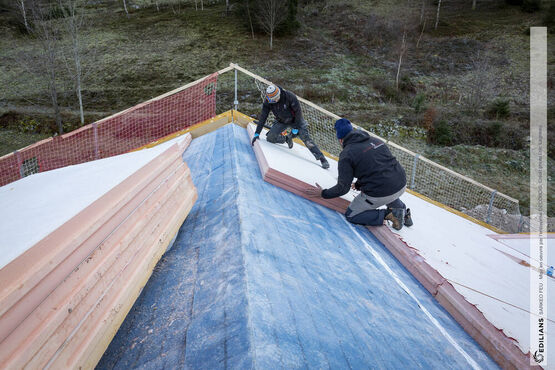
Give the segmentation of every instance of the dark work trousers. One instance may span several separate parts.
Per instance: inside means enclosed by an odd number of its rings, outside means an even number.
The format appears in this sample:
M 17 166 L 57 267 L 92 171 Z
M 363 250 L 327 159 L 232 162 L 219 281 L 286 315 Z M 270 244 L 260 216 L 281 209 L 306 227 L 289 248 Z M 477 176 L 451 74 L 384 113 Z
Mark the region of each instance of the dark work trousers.
M 372 197 L 362 192 L 353 199 L 345 214 L 347 220 L 351 223 L 372 226 L 378 226 L 382 225 L 386 214 L 386 209 L 376 209 L 386 204 L 388 208 L 400 208 L 406 210 L 406 206 L 399 198 L 405 191 L 406 187 L 403 187 L 401 190 L 389 196 L 381 197 Z
M 297 129 L 299 130 L 297 136 L 302 140 L 305 145 L 311 152 L 318 161 L 324 156 L 318 147 L 312 139 L 308 131 L 308 124 L 304 119 L 300 127 L 284 124 L 278 121 L 274 121 L 272 126 L 266 136 L 266 140 L 271 143 L 277 143 L 281 144 L 286 142 L 285 136 L 280 134 L 288 128 Z

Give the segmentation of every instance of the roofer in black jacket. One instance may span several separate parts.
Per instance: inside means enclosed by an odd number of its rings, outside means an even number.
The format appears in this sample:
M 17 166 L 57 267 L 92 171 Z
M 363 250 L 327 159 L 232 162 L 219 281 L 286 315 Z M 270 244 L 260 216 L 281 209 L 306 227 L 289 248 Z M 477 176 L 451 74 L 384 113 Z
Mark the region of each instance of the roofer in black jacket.
M 363 131 L 354 129 L 348 119 L 341 119 L 335 122 L 336 133 L 343 147 L 338 164 L 338 183 L 331 188 L 323 190 L 318 184 L 314 187 L 305 190 L 306 194 L 312 197 L 320 196 L 326 199 L 342 196 L 350 190 L 351 186 L 361 191 L 350 204 L 345 214 L 348 221 L 357 224 L 378 226 L 383 224 L 384 219 L 392 222 L 394 228 L 398 230 L 404 226 L 413 226 L 410 211 L 399 198 L 404 192 L 406 188 L 406 177 L 404 169 L 392 154 L 385 143 Z M 387 205 L 387 209 L 377 209 L 383 205 Z M 355 176 L 357 179 L 356 183 L 351 185 Z
M 314 156 L 316 160 L 320 160 L 323 168 L 329 168 L 329 164 L 325 157 L 312 139 L 308 131 L 308 124 L 303 118 L 300 104 L 296 95 L 277 86 L 269 85 L 266 91 L 266 98 L 264 101 L 259 119 L 257 123 L 257 127 L 252 142 L 252 146 L 258 138 L 271 111 L 276 119 L 265 137 L 267 141 L 273 143 L 287 143 L 290 149 L 293 147 L 293 138 L 297 135 L 301 139 Z M 283 134 L 289 128 L 291 128 L 291 133 Z

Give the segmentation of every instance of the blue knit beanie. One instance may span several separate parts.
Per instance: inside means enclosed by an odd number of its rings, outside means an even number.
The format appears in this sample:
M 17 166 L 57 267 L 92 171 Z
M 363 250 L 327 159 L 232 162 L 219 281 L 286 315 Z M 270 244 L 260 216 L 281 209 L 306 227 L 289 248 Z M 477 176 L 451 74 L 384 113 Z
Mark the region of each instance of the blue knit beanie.
M 339 139 L 343 139 L 347 134 L 353 130 L 353 128 L 350 121 L 344 118 L 341 118 L 335 122 L 335 128 L 338 140 Z

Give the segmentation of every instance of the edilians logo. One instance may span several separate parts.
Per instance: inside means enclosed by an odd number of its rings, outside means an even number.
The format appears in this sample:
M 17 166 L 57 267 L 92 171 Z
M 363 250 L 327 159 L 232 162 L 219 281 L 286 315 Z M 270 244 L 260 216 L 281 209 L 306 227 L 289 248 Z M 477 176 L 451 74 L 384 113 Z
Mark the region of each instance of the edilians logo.
M 541 363 L 544 359 L 544 358 L 543 354 L 539 353 L 538 352 L 537 350 L 534 354 L 534 359 L 537 363 Z
M 545 349 L 544 346 L 544 319 L 539 317 L 538 322 L 538 332 L 539 346 L 538 350 L 534 352 L 534 356 L 533 357 L 536 362 L 539 363 L 543 362 L 544 358 L 544 357 L 543 353 Z

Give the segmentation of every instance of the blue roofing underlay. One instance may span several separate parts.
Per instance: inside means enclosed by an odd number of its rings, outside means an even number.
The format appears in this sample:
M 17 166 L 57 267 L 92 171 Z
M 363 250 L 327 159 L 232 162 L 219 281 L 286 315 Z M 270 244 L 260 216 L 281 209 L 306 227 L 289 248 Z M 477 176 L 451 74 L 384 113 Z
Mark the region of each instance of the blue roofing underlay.
M 496 364 L 435 300 L 367 229 L 347 223 L 342 215 L 263 181 L 245 129 L 231 123 L 210 134 L 194 139 L 184 156 L 200 196 L 181 228 L 172 249 L 164 255 L 134 306 L 99 363 L 97 368 L 238 368 L 392 368 L 434 368 L 467 369 L 475 365 L 485 368 L 497 368 Z

